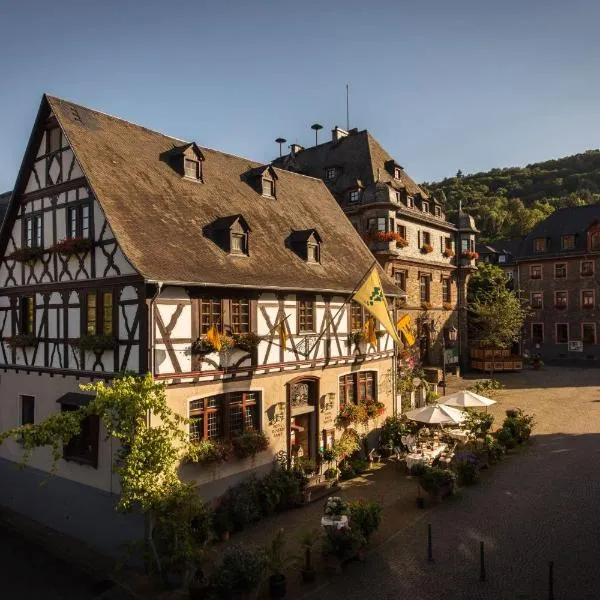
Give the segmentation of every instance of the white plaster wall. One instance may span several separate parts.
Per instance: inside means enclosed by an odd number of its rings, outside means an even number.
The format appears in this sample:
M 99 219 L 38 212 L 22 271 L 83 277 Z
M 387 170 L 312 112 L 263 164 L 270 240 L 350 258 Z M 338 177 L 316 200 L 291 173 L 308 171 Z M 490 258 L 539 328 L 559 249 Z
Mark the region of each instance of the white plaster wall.
M 50 415 L 60 411 L 60 405 L 55 401 L 65 393 L 80 391 L 79 384 L 89 381 L 82 378 L 78 383 L 73 377 L 52 377 L 48 374 L 31 373 L 27 375 L 22 372 L 18 373 L 9 371 L 0 375 L 0 396 L 3 400 L 0 404 L 0 431 L 4 431 L 20 424 L 20 395 L 30 395 L 35 397 L 35 421 L 39 422 Z M 59 459 L 57 475 L 87 485 L 107 491 L 118 492 L 118 481 L 112 472 L 112 458 L 117 448 L 116 441 L 106 440 L 106 432 L 101 425 L 99 437 L 98 469 Z M 49 472 L 52 462 L 50 448 L 40 448 L 33 451 L 30 466 Z M 0 456 L 17 463 L 22 459 L 22 447 L 16 441 L 8 440 L 0 446 Z

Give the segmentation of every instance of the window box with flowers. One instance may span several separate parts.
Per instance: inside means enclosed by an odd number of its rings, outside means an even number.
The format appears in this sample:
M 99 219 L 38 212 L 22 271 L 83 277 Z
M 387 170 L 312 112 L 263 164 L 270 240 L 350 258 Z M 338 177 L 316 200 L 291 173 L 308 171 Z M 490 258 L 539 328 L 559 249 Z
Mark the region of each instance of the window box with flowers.
M 453 309 L 453 307 L 452 303 L 448 302 L 444 302 L 442 305 L 444 310 L 449 311 Z
M 385 405 L 381 402 L 374 399 L 367 399 L 357 403 L 351 402 L 347 402 L 341 409 L 335 420 L 336 426 L 342 428 L 346 428 L 354 423 L 364 425 L 368 424 L 369 420 L 372 420 L 384 414 L 385 410 Z
M 44 249 L 40 247 L 34 246 L 32 247 L 26 246 L 17 249 L 7 256 L 7 258 L 17 261 L 17 262 L 32 263 L 39 259 L 44 253 Z
M 424 243 L 421 248 L 421 252 L 424 254 L 427 254 L 433 252 L 433 246 L 430 244 Z
M 470 250 L 466 250 L 462 252 L 461 253 L 460 257 L 464 259 L 471 260 L 475 260 L 479 259 L 479 254 L 475 251 Z
M 37 342 L 35 335 L 31 334 L 20 334 L 7 338 L 4 339 L 10 347 L 17 348 L 33 347 L 36 346 Z
M 71 255 L 84 253 L 88 251 L 92 248 L 92 243 L 90 239 L 82 237 L 74 237 L 72 238 L 66 238 L 49 248 L 50 251 L 59 254 L 69 256 Z
M 430 302 L 423 301 L 422 303 L 421 301 L 421 309 L 426 311 L 427 310 L 431 310 L 433 307 L 432 303 Z
M 191 345 L 191 355 L 202 355 L 214 352 L 219 352 L 224 353 L 230 351 L 233 347 L 237 345 L 234 337 L 222 333 L 218 338 L 219 344 L 218 346 L 208 338 L 208 336 L 204 335 L 196 339 Z
M 455 256 L 455 253 L 453 249 L 451 248 L 446 248 L 443 253 L 443 256 L 447 258 L 451 258 Z
M 81 350 L 90 350 L 96 352 L 101 352 L 115 349 L 116 341 L 114 337 L 105 335 L 84 335 L 79 338 L 69 340 L 69 344 L 74 347 L 78 348 Z
M 227 440 L 201 439 L 193 442 L 193 447 L 187 459 L 199 465 L 218 464 L 227 461 L 233 456 L 233 447 L 231 442 Z
M 235 346 L 239 348 L 248 352 L 252 352 L 259 345 L 262 340 L 262 337 L 252 332 L 248 332 L 250 333 L 233 334 L 233 338 Z
M 269 440 L 264 433 L 257 431 L 247 432 L 232 438 L 231 440 L 234 456 L 241 460 L 252 457 L 265 450 L 269 447 Z
M 392 231 L 377 231 L 375 234 L 375 241 L 380 242 L 396 242 L 396 246 L 402 248 L 407 246 L 408 244 L 407 240 L 398 232 Z

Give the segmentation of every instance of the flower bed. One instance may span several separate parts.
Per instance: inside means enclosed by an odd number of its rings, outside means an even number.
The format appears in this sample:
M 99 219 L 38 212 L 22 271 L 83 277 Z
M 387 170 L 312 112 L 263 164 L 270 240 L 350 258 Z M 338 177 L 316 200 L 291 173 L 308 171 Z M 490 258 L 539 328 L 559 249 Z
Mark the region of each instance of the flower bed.
M 14 260 L 18 262 L 32 262 L 38 259 L 42 256 L 44 252 L 43 248 L 37 247 L 31 247 L 25 246 L 17 249 L 7 256 L 8 259 Z
M 66 238 L 49 248 L 49 251 L 64 255 L 70 255 L 84 253 L 90 250 L 92 246 L 92 243 L 90 239 L 81 237 L 77 237 L 73 238 Z

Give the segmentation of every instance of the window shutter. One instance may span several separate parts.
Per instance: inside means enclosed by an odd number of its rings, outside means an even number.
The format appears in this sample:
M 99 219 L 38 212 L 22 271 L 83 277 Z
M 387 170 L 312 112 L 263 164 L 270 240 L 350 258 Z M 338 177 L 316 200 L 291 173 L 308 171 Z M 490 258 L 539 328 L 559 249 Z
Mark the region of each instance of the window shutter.
M 421 232 L 419 229 L 418 234 L 418 247 L 421 247 Z

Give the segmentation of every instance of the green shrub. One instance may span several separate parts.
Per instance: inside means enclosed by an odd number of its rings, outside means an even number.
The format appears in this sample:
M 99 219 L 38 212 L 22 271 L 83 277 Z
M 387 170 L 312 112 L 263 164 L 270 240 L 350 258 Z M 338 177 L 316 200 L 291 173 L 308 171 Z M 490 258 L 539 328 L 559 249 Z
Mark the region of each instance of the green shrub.
M 379 527 L 381 520 L 381 513 L 382 507 L 380 503 L 366 500 L 359 500 L 349 504 L 350 514 L 350 519 L 351 527 L 358 529 L 368 543 L 371 536 Z
M 452 471 L 442 469 L 438 467 L 433 467 L 425 466 L 423 474 L 419 477 L 421 487 L 426 491 L 432 494 L 437 494 L 443 488 L 454 483 L 456 476 Z
M 350 479 L 356 476 L 356 473 L 349 462 L 345 462 L 340 465 L 340 479 Z
M 350 462 L 351 467 L 353 471 L 357 474 L 360 474 L 368 470 L 369 465 L 368 461 L 366 461 L 362 459 L 355 459 Z
M 335 479 L 337 478 L 339 474 L 339 470 L 336 468 L 329 468 L 324 472 L 324 476 L 326 480 L 330 480 Z
M 495 396 L 497 391 L 504 389 L 505 386 L 500 381 L 493 379 L 486 379 L 484 380 L 477 381 L 474 385 L 469 388 L 469 390 L 480 395 L 492 398 Z
M 510 430 L 517 443 L 521 443 L 529 439 L 534 425 L 534 416 L 526 414 L 520 409 L 512 409 L 507 411 L 507 416 L 503 423 L 503 428 Z
M 325 537 L 324 551 L 335 556 L 341 562 L 349 559 L 355 556 L 358 552 L 365 544 L 365 540 L 361 533 L 355 528 L 352 529 L 347 527 L 339 529 L 334 526 L 327 526 L 323 528 Z
M 467 410 L 467 416 L 464 422 L 465 426 L 478 438 L 483 437 L 489 432 L 494 421 L 494 416 L 488 413 L 483 413 L 472 410 Z
M 515 448 L 517 443 L 511 430 L 503 427 L 496 432 L 496 438 L 498 443 L 506 449 L 510 449 Z
M 380 447 L 388 447 L 403 446 L 401 442 L 401 437 L 411 433 L 405 419 L 397 415 L 395 416 L 390 416 L 385 419 L 382 426 L 380 436 Z
M 453 462 L 453 467 L 457 476 L 457 481 L 459 485 L 464 486 L 472 485 L 479 479 L 478 460 L 474 454 L 468 452 L 457 454 Z
M 213 584 L 218 591 L 220 597 L 229 597 L 233 594 L 249 593 L 257 589 L 261 582 L 268 563 L 268 557 L 266 551 L 260 547 L 244 546 L 237 544 L 224 549 L 222 558 L 213 575 Z
M 484 442 L 484 446 L 487 451 L 490 461 L 495 462 L 501 459 L 503 453 L 503 449 L 501 444 L 490 435 L 486 435 Z

